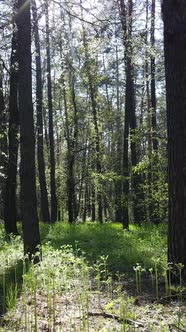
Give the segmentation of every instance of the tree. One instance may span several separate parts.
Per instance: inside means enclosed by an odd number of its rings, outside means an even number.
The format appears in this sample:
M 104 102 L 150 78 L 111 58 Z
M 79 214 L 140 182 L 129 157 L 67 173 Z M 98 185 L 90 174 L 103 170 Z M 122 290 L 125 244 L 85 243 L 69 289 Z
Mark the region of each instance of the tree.
M 136 128 L 135 105 L 134 80 L 134 71 L 132 61 L 132 46 L 131 42 L 132 32 L 132 24 L 133 4 L 132 0 L 128 0 L 127 7 L 124 0 L 120 0 L 120 15 L 123 33 L 123 41 L 125 49 L 125 72 L 126 76 L 125 97 L 125 111 L 124 128 L 123 151 L 123 174 L 122 174 L 124 178 L 123 183 L 123 197 L 124 201 L 122 211 L 123 209 L 123 227 L 128 230 L 129 222 L 129 203 L 128 201 L 129 191 L 129 132 L 130 126 L 134 133 Z M 134 140 L 131 144 L 131 150 L 132 164 L 136 166 L 136 148 Z
M 57 219 L 57 202 L 56 191 L 55 170 L 55 163 L 54 142 L 54 138 L 53 117 L 53 112 L 52 95 L 52 91 L 51 70 L 51 64 L 50 47 L 49 26 L 48 2 L 48 1 L 49 0 L 45 0 L 45 4 L 46 24 L 46 43 L 47 65 L 47 83 L 48 103 L 49 125 L 49 131 L 50 153 L 50 177 L 51 199 L 51 222 L 55 222 Z
M 155 71 L 156 67 L 154 51 L 155 43 L 155 10 L 156 0 L 152 0 L 151 7 L 151 27 L 150 31 L 151 37 L 151 44 L 152 50 L 151 50 L 153 54 L 151 57 L 151 103 L 152 121 L 152 125 L 153 135 L 152 140 L 153 150 L 157 152 L 158 147 L 157 132 L 157 126 L 156 121 L 157 123 L 156 114 L 156 88 Z
M 31 260 L 37 251 L 40 244 L 40 240 L 39 227 L 37 213 L 36 190 L 35 163 L 35 148 L 34 127 L 33 116 L 32 93 L 31 52 L 31 33 L 30 10 L 30 1 L 26 0 L 18 0 L 18 11 L 16 17 L 16 21 L 18 29 L 18 53 L 19 75 L 19 101 L 20 123 L 20 133 L 21 155 L 21 189 L 22 217 L 23 229 L 24 251 L 27 255 Z
M 78 112 L 77 99 L 75 85 L 76 81 L 75 76 L 74 60 L 72 55 L 74 48 L 72 30 L 71 32 L 72 20 L 70 15 L 66 15 L 66 22 L 64 16 L 62 9 L 61 10 L 61 18 L 64 23 L 64 31 L 66 38 L 66 50 L 63 44 L 61 33 L 60 40 L 60 54 L 62 74 L 61 75 L 61 81 L 64 106 L 64 114 L 65 136 L 67 144 L 66 172 L 67 176 L 66 185 L 67 197 L 67 201 L 68 219 L 69 223 L 75 223 L 77 216 L 77 209 L 76 186 L 75 175 L 76 153 L 78 141 Z M 65 49 L 66 51 L 66 56 L 63 55 Z
M 3 75 L 4 63 L 0 56 L 0 188 L 0 216 L 4 215 L 3 214 L 4 195 L 5 193 L 5 179 L 6 169 L 5 171 L 6 165 L 7 145 L 6 129 L 6 125 L 5 106 L 5 100 L 3 90 Z
M 4 214 L 5 230 L 7 234 L 11 233 L 16 234 L 18 233 L 16 222 L 17 222 L 16 195 L 16 181 L 17 169 L 18 149 L 19 141 L 18 137 L 19 131 L 19 122 L 18 99 L 18 68 L 17 64 L 18 60 L 17 47 L 17 36 L 16 27 L 14 22 L 13 30 L 12 45 L 11 61 L 10 76 L 10 86 L 9 109 L 9 126 L 8 133 L 9 143 L 8 148 L 9 154 L 8 159 L 7 174 L 5 194 L 4 210 Z
M 168 136 L 168 177 L 169 195 L 168 240 L 168 261 L 176 264 L 181 263 L 184 265 L 183 272 L 184 281 L 186 281 L 186 196 L 186 111 L 186 52 L 185 44 L 186 46 L 186 5 L 185 0 L 171 0 L 173 1 L 164 0 L 162 6 L 164 25 L 164 40 L 165 62 L 166 86 L 167 114 Z
M 38 163 L 39 177 L 40 189 L 41 211 L 41 218 L 43 222 L 50 222 L 50 217 L 48 201 L 48 196 L 46 182 L 45 169 L 44 150 L 43 152 L 44 147 L 43 136 L 43 102 L 42 79 L 41 60 L 40 43 L 38 27 L 38 22 L 37 9 L 36 5 L 35 0 L 33 0 L 32 3 L 33 20 L 34 25 L 35 39 L 36 62 L 36 98 L 37 120 L 37 155 Z
M 71 223 L 75 222 L 77 215 L 76 201 L 75 188 L 74 170 L 75 158 L 75 152 L 74 152 L 77 136 L 77 109 L 75 97 L 74 85 L 74 81 L 68 83 L 73 86 L 71 87 L 72 91 L 69 91 L 68 90 L 68 94 L 72 93 L 72 101 L 73 105 L 72 106 L 70 99 L 67 104 L 67 95 L 65 87 L 65 83 L 63 81 L 63 95 L 64 103 L 65 123 L 66 134 L 67 146 L 67 181 L 66 185 L 67 189 L 67 199 L 68 219 L 69 223 Z M 69 109 L 70 108 L 73 107 L 74 115 L 73 113 L 74 120 L 73 127 L 72 129 L 72 124 L 70 124 L 69 115 Z M 71 95 L 70 94 L 69 100 L 71 96 Z M 68 108 L 69 103 L 70 107 Z M 73 68 L 70 69 L 73 70 Z M 66 85 L 68 84 L 67 82 Z
M 88 46 L 87 35 L 84 24 L 82 24 L 83 32 L 83 41 L 85 60 L 85 69 L 87 77 L 88 85 L 88 90 L 90 97 L 90 101 L 92 113 L 94 129 L 95 133 L 95 150 L 96 154 L 95 161 L 95 168 L 98 175 L 101 175 L 102 171 L 101 154 L 101 148 L 99 128 L 98 121 L 99 107 L 97 102 L 98 96 L 98 88 L 96 80 L 97 66 L 96 60 L 90 57 Z M 103 206 L 102 189 L 102 185 L 100 182 L 98 185 L 97 192 L 98 214 L 98 219 L 101 224 L 103 221 Z M 83 20 L 83 10 L 81 16 Z

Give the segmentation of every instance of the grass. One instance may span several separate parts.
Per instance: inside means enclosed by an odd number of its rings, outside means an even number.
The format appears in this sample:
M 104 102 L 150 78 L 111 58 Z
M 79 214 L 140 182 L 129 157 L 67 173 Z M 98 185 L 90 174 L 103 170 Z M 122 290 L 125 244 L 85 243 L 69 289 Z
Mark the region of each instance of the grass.
M 152 226 L 154 225 L 146 225 L 142 227 L 131 225 L 129 231 L 122 231 L 122 224 L 112 223 L 104 224 L 94 223 L 90 223 L 75 225 L 70 225 L 66 223 L 61 223 L 59 222 L 50 227 L 44 241 L 50 241 L 50 243 L 54 248 L 59 249 L 62 244 L 69 244 L 73 247 L 74 251 L 78 250 L 85 255 L 90 264 L 95 263 L 100 256 L 108 256 L 108 266 L 110 271 L 114 273 L 133 273 L 133 266 L 137 263 L 148 269 L 154 265 L 154 258 L 158 259 L 161 266 L 166 265 L 166 254 L 167 250 L 166 235 L 166 225 Z
M 22 257 L 23 269 L 22 288 L 16 302 L 19 288 L 16 283 L 8 284 L 8 279 L 5 280 L 6 295 L 5 302 L 8 311 L 0 322 L 0 332 L 10 331 L 14 332 L 18 331 L 31 332 L 43 331 L 60 332 L 89 332 L 98 331 L 102 332 L 127 331 L 155 331 L 168 332 L 171 326 L 184 330 L 186 323 L 184 318 L 185 310 L 183 300 L 179 291 L 177 302 L 165 306 L 158 303 L 160 292 L 159 280 L 167 270 L 166 253 L 166 225 L 160 225 L 156 227 L 149 225 L 138 227 L 131 225 L 129 231 L 123 231 L 120 224 L 109 224 L 90 223 L 75 225 L 69 225 L 65 223 L 57 223 L 53 225 L 45 225 L 41 223 L 40 228 L 43 247 L 43 261 L 36 265 L 31 264 L 29 271 L 24 273 L 24 260 L 22 256 L 22 245 L 20 237 L 12 239 L 11 243 L 6 243 L 3 239 L 3 229 L 0 229 L 0 239 L 2 239 L 3 245 L 0 255 L 12 255 L 14 259 L 8 258 L 8 262 L 13 264 Z M 150 298 L 144 292 L 146 281 L 150 282 Z M 5 264 L 1 267 L 3 276 L 7 267 L 6 260 L 4 259 Z M 154 287 L 155 293 L 151 292 Z M 9 245 L 11 249 L 8 254 Z
M 29 272 L 23 275 L 23 284 L 21 296 L 19 297 L 16 308 L 9 311 L 2 321 L 0 331 L 23 331 L 34 332 L 38 331 L 65 332 L 72 331 L 76 332 L 103 331 L 135 331 L 141 327 L 149 331 L 169 331 L 168 324 L 183 324 L 184 321 L 181 304 L 179 310 L 174 306 L 174 313 L 167 307 L 161 305 L 143 304 L 143 306 L 134 306 L 135 298 L 127 295 L 124 289 L 121 281 L 114 281 L 107 270 L 106 262 L 103 258 L 91 266 L 87 262 L 85 256 L 77 256 L 70 245 L 62 246 L 59 250 L 53 248 L 50 244 L 46 244 L 43 248 L 43 261 L 39 264 L 30 266 Z M 157 328 L 157 319 L 161 314 L 161 329 Z

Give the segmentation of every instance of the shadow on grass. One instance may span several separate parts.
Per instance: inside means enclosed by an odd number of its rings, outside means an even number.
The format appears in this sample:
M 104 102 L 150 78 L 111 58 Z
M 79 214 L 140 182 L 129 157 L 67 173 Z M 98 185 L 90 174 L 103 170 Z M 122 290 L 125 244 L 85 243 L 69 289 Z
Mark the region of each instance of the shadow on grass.
M 108 256 L 107 262 L 108 264 L 108 268 L 112 273 L 116 274 L 117 272 L 121 273 L 134 274 L 133 267 L 138 263 L 143 267 L 147 269 L 153 267 L 155 261 L 157 258 L 162 266 L 166 263 L 166 226 L 164 225 L 155 226 L 149 225 L 139 227 L 131 225 L 129 231 L 123 231 L 121 224 L 115 223 L 102 224 L 98 223 L 90 223 L 71 225 L 59 222 L 48 228 L 48 234 L 46 234 L 46 229 L 41 224 L 41 235 L 44 242 L 49 241 L 54 248 L 58 249 L 64 245 L 72 245 L 75 252 L 81 254 L 83 253 L 90 264 L 96 263 L 100 256 Z

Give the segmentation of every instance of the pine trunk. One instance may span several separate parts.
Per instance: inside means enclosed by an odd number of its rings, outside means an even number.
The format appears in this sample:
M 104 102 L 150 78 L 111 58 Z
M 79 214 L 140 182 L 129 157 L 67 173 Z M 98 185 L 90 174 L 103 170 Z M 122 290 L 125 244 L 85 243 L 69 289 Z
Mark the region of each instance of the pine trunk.
M 16 195 L 16 183 L 17 167 L 18 149 L 19 139 L 18 141 L 19 127 L 19 122 L 18 99 L 18 68 L 17 64 L 18 60 L 17 47 L 17 34 L 14 30 L 12 40 L 11 67 L 10 70 L 10 87 L 9 110 L 9 128 L 8 132 L 9 142 L 9 148 L 8 146 L 9 154 L 7 172 L 6 186 L 5 195 L 4 214 L 5 230 L 7 235 L 11 234 L 18 234 L 17 225 Z
M 36 191 L 35 160 L 35 144 L 34 125 L 33 116 L 32 93 L 32 78 L 31 65 L 32 61 L 31 56 L 31 33 L 30 10 L 30 1 L 22 0 L 18 0 L 18 13 L 16 19 L 18 30 L 18 46 L 19 80 L 19 101 L 20 123 L 21 160 L 21 189 L 22 211 L 23 234 L 24 246 L 24 250 L 25 254 L 28 254 L 29 259 L 32 259 L 34 254 L 39 250 L 40 240 L 39 227 L 37 214 Z
M 3 89 L 3 67 L 4 67 L 3 63 L 0 57 L 0 218 L 4 219 L 3 218 L 3 211 L 5 195 L 5 187 L 6 167 L 7 145 L 6 128 L 5 106 L 5 105 Z
M 53 118 L 53 113 L 52 96 L 52 92 L 51 71 L 51 63 L 50 48 L 49 27 L 49 21 L 48 4 L 48 0 L 45 0 L 46 20 L 46 42 L 47 64 L 47 83 L 48 101 L 49 123 L 49 131 L 50 153 L 50 177 L 51 199 L 51 221 L 52 223 L 56 222 L 57 218 L 57 203 L 56 190 L 55 169 L 55 162 L 54 143 L 54 139 Z
M 35 0 L 32 0 L 32 8 L 34 25 L 35 39 L 36 61 L 36 97 L 37 119 L 37 155 L 39 175 L 40 192 L 41 208 L 42 222 L 50 222 L 50 217 L 48 201 L 48 196 L 46 182 L 45 169 L 44 150 L 43 152 L 44 147 L 43 138 L 43 102 L 42 79 L 41 62 L 40 47 L 39 34 L 38 27 L 38 23 L 37 10 Z
M 176 264 L 181 263 L 184 265 L 183 272 L 183 278 L 186 283 L 186 196 L 186 92 L 186 47 L 185 49 L 186 41 L 186 7 L 185 0 L 173 1 L 163 0 L 164 33 L 165 66 L 166 82 L 167 113 L 168 131 L 168 173 L 169 195 L 169 211 L 168 234 L 168 261 Z

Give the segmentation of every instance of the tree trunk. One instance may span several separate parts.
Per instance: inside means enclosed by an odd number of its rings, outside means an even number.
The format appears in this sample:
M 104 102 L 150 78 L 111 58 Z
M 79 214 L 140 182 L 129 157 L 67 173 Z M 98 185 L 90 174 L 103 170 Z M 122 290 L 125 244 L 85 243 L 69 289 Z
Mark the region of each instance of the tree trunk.
M 88 76 L 91 104 L 92 107 L 93 121 L 95 133 L 95 143 L 96 149 L 95 147 L 96 153 L 96 172 L 100 175 L 101 175 L 102 169 L 101 162 L 100 157 L 101 159 L 100 148 L 100 142 L 98 124 L 97 112 L 96 101 L 96 95 L 95 97 L 96 91 L 94 90 L 96 90 L 92 81 L 93 79 L 91 76 L 89 65 L 88 64 L 87 70 L 88 68 Z M 102 202 L 102 191 L 100 187 L 101 185 L 100 183 L 98 186 L 97 192 L 98 212 L 98 220 L 101 224 L 103 221 L 103 216 L 102 209 L 103 211 Z
M 157 151 L 158 147 L 157 132 L 156 109 L 156 88 L 155 71 L 156 67 L 155 62 L 155 55 L 151 56 L 151 103 L 152 123 L 152 134 L 153 134 L 152 138 L 152 142 L 153 150 L 156 151 Z M 152 0 L 151 9 L 151 44 L 152 52 L 154 51 L 155 43 L 155 0 Z
M 121 115 L 120 98 L 119 79 L 120 81 L 119 72 L 119 64 L 118 51 L 118 47 L 116 44 L 116 86 L 117 106 L 117 115 L 116 119 L 117 133 L 116 154 L 117 161 L 116 166 L 116 170 L 117 174 L 121 176 L 122 174 L 122 134 Z M 121 180 L 117 180 L 115 184 L 115 207 L 116 205 L 115 212 L 115 221 L 118 222 L 122 222 L 122 182 Z
M 186 46 L 186 7 L 185 0 L 173 1 L 164 0 L 162 5 L 164 24 L 164 40 L 165 62 L 166 86 L 167 111 L 168 133 L 168 173 L 169 195 L 169 211 L 168 234 L 168 261 L 176 264 L 181 263 L 184 265 L 183 272 L 183 279 L 186 283 L 186 196 L 186 93 L 185 95 L 186 87 Z
M 87 39 L 86 38 L 86 33 L 84 25 L 83 26 L 83 41 L 85 56 L 85 62 L 86 72 L 88 80 L 88 86 L 90 97 L 92 112 L 93 120 L 95 135 L 95 148 L 96 156 L 95 161 L 96 171 L 100 176 L 102 171 L 101 159 L 100 142 L 100 138 L 98 124 L 98 113 L 96 97 L 97 97 L 97 84 L 92 74 L 91 61 L 90 55 L 88 51 Z M 102 188 L 101 179 L 98 185 L 97 192 L 98 214 L 98 220 L 101 224 L 103 221 L 103 216 L 102 195 Z M 83 12 L 81 12 L 82 20 L 83 18 Z M 82 5 L 81 0 L 80 1 L 80 5 Z
M 9 128 L 8 132 L 9 142 L 9 153 L 7 173 L 6 186 L 5 194 L 4 215 L 5 230 L 7 235 L 11 234 L 18 234 L 17 225 L 16 195 L 16 182 L 17 168 L 18 146 L 19 142 L 18 138 L 19 130 L 19 114 L 17 100 L 18 102 L 18 68 L 17 64 L 18 60 L 17 47 L 17 34 L 15 31 L 15 25 L 14 27 L 12 42 L 11 64 L 10 73 L 10 87 L 9 110 Z
M 41 65 L 40 44 L 39 38 L 38 23 L 37 10 L 35 0 L 33 0 L 32 3 L 33 21 L 34 25 L 35 39 L 36 63 L 36 97 L 37 119 L 37 152 L 38 166 L 39 174 L 40 192 L 41 208 L 42 222 L 50 222 L 50 215 L 49 211 L 48 198 L 46 182 L 45 169 L 45 164 L 43 146 L 43 104 L 42 77 Z
M 149 0 L 146 0 L 146 12 L 145 41 L 145 70 L 146 92 L 146 97 L 147 119 L 147 149 L 148 161 L 147 182 L 147 188 L 146 192 L 147 198 L 146 211 L 147 219 L 148 221 L 153 223 L 153 219 L 152 217 L 153 211 L 152 190 L 152 125 L 151 106 L 151 102 L 149 74 L 149 55 L 148 50 L 149 46 L 148 41 L 148 31 L 149 9 Z
M 66 135 L 67 145 L 67 180 L 66 184 L 67 188 L 67 199 L 68 219 L 69 223 L 74 223 L 77 216 L 77 207 L 75 194 L 75 190 L 74 169 L 75 158 L 74 151 L 74 143 L 75 145 L 74 139 L 71 138 L 70 131 L 69 117 L 68 114 L 67 97 L 64 80 L 63 79 L 62 85 L 63 83 L 63 92 L 64 104 L 65 124 Z M 74 127 L 74 133 L 76 133 L 76 129 Z
M 57 202 L 56 191 L 55 170 L 55 164 L 54 143 L 54 139 L 53 118 L 53 112 L 52 97 L 52 93 L 51 72 L 51 65 L 50 48 L 49 27 L 49 23 L 48 4 L 48 0 L 45 0 L 46 20 L 46 42 L 47 64 L 47 83 L 48 101 L 49 123 L 49 130 L 50 152 L 50 177 L 51 199 L 51 221 L 52 223 L 56 222 L 57 218 Z
M 67 184 L 67 188 L 68 206 L 68 215 L 69 223 L 71 223 L 75 222 L 75 218 L 74 195 L 74 176 L 73 172 L 74 160 L 73 154 L 72 156 L 69 152 L 68 155 L 68 167 Z
M 152 190 L 152 199 L 153 201 L 154 194 L 157 190 L 158 174 L 158 146 L 157 129 L 156 108 L 156 70 L 155 55 L 151 56 L 151 109 L 151 117 L 152 139 L 152 147 L 153 151 L 152 160 L 153 167 L 152 168 L 152 180 L 151 178 L 152 184 L 151 183 Z M 151 7 L 151 32 L 150 30 L 151 38 L 151 52 L 155 53 L 154 52 L 155 44 L 155 8 L 156 0 L 152 0 Z M 152 222 L 155 224 L 159 224 L 160 220 L 159 212 L 159 208 L 153 202 L 152 215 Z
M 95 190 L 94 186 L 92 186 L 91 193 L 91 219 L 93 223 L 96 219 L 95 203 Z
M 120 0 L 120 16 L 123 32 L 123 42 L 125 49 L 125 71 L 126 77 L 125 100 L 125 109 L 124 128 L 123 151 L 123 182 L 122 186 L 123 188 L 122 193 L 123 191 L 122 200 L 122 216 L 123 228 L 128 229 L 129 225 L 129 152 L 128 154 L 129 144 L 128 142 L 129 138 L 129 131 L 130 121 L 132 118 L 130 112 L 135 113 L 134 96 L 134 91 L 133 72 L 131 59 L 132 53 L 131 41 L 132 23 L 132 9 L 133 5 L 132 0 L 129 1 L 128 6 L 128 11 L 126 8 L 125 0 Z M 128 18 L 128 25 L 127 22 L 127 16 Z
M 75 73 L 72 64 L 70 64 L 69 69 L 69 82 L 71 93 L 71 101 L 73 109 L 73 135 L 71 144 L 71 149 L 70 156 L 71 154 L 71 159 L 70 166 L 72 163 L 71 181 L 72 189 L 72 193 L 73 209 L 74 221 L 76 220 L 78 215 L 77 208 L 77 204 L 75 182 L 75 169 L 74 171 L 75 165 L 75 159 L 78 141 L 78 111 L 76 99 L 75 88 Z
M 5 195 L 5 184 L 6 168 L 6 164 L 7 146 L 6 127 L 5 110 L 5 106 L 3 90 L 3 63 L 0 57 L 0 217 L 4 218 L 3 217 L 3 211 Z
M 123 178 L 124 176 L 123 183 L 123 192 L 122 213 L 123 217 L 122 218 L 123 224 L 123 228 L 128 229 L 129 225 L 129 204 L 128 200 L 129 192 L 129 167 L 128 148 L 129 128 L 130 115 L 131 97 L 131 74 L 129 66 L 130 66 L 130 59 L 127 59 L 126 72 L 126 81 L 125 102 L 125 111 L 124 128 L 123 159 Z
M 31 33 L 30 10 L 30 1 L 22 0 L 18 0 L 18 12 L 16 19 L 18 30 L 18 46 L 19 80 L 19 101 L 20 123 L 21 160 L 21 185 L 22 209 L 23 235 L 24 245 L 24 250 L 25 254 L 28 254 L 28 258 L 32 259 L 34 254 L 39 250 L 37 246 L 40 246 L 40 239 L 38 219 L 37 214 L 36 191 L 35 162 L 35 146 L 34 127 L 33 116 L 32 93 L 32 84 L 31 61 Z

